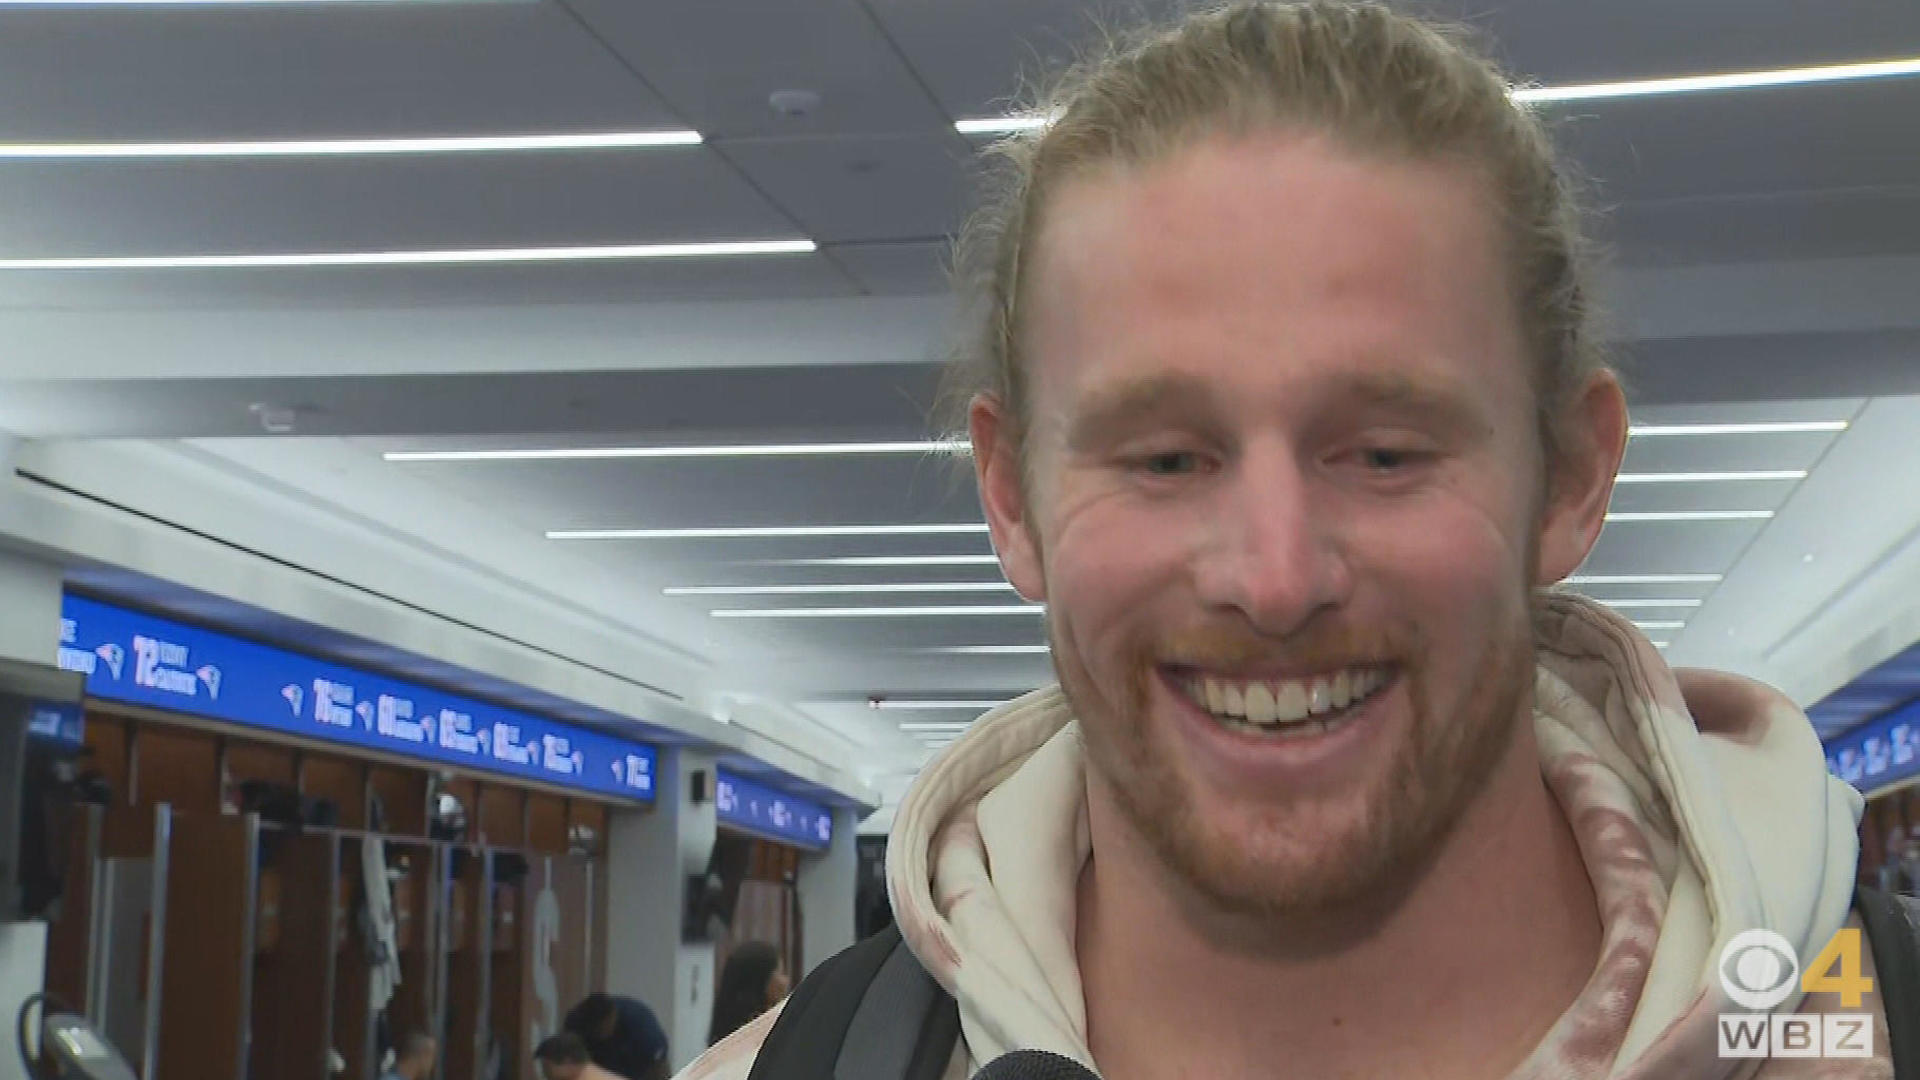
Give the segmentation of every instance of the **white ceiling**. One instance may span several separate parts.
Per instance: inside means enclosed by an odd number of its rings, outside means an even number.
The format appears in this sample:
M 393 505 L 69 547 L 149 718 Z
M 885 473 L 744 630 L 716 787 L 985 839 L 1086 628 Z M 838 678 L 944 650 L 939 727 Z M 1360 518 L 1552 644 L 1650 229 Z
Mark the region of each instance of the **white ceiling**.
M 974 522 L 980 518 L 966 470 L 926 458 L 389 464 L 381 451 L 429 448 L 921 439 L 951 323 L 943 273 L 948 237 L 970 209 L 975 145 L 953 132 L 954 119 L 993 114 L 1105 20 L 1181 5 L 1007 0 L 569 0 L 517 2 L 0 10 L 0 142 L 223 140 L 699 129 L 703 147 L 409 157 L 98 163 L 0 161 L 0 258 L 508 247 L 810 237 L 816 255 L 667 263 L 250 271 L 0 272 L 0 430 L 42 439 L 175 439 L 232 476 L 407 533 L 445 558 L 485 561 L 478 541 L 445 523 L 483 519 L 533 557 L 501 573 L 703 656 L 708 686 L 675 688 L 693 699 L 736 692 L 800 706 L 876 772 L 912 767 L 921 751 L 897 723 L 965 718 L 965 711 L 875 712 L 867 697 L 1002 698 L 1047 678 L 1044 655 L 957 655 L 914 650 L 1039 644 L 1036 616 L 755 620 L 711 618 L 713 607 L 1012 603 L 1011 593 L 666 598 L 664 586 L 997 580 L 993 567 L 773 566 L 770 559 L 987 552 L 984 536 L 556 543 L 548 529 Z M 1590 184 L 1615 261 L 1605 294 L 1642 423 L 1805 419 L 1858 421 L 1843 434 L 1639 438 L 1627 471 L 1810 470 L 1807 480 L 1623 486 L 1616 511 L 1776 510 L 1775 520 L 1609 525 L 1586 574 L 1723 574 L 1723 583 L 1592 587 L 1602 598 L 1702 600 L 1701 606 L 1644 613 L 1690 624 L 1668 632 L 1674 656 L 1766 672 L 1787 642 L 1920 527 L 1920 496 L 1899 478 L 1919 462 L 1920 342 L 1920 77 L 1880 82 L 1584 104 L 1553 110 L 1554 127 Z M 1675 5 L 1665 0 L 1435 0 L 1420 7 L 1473 18 L 1522 76 L 1552 84 L 1920 55 L 1920 5 L 1894 0 Z M 253 404 L 294 409 L 295 437 L 262 439 Z M 767 96 L 796 88 L 820 95 L 810 116 L 779 116 Z M 1861 527 L 1835 537 L 1834 507 L 1857 509 Z

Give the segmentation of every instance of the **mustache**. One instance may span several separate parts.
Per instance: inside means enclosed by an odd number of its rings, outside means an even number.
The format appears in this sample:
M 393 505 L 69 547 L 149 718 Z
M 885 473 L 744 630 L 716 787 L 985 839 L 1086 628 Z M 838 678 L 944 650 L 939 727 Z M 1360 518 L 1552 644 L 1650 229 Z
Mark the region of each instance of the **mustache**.
M 1368 627 L 1332 625 L 1310 628 L 1282 639 L 1231 626 L 1193 627 L 1157 635 L 1139 649 L 1139 658 L 1145 665 L 1167 665 L 1228 670 L 1267 667 L 1298 670 L 1324 670 L 1383 663 L 1412 656 L 1419 646 L 1419 634 L 1405 625 Z

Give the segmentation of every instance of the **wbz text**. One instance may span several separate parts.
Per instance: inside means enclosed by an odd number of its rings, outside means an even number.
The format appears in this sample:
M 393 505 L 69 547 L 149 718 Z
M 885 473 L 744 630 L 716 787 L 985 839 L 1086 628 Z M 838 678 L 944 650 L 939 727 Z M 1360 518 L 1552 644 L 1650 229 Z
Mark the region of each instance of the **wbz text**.
M 1794 946 L 1779 934 L 1764 930 L 1744 931 L 1727 944 L 1720 957 L 1720 980 L 1731 1001 L 1751 1011 L 1720 1013 L 1717 1018 L 1717 1050 L 1721 1058 L 1867 1058 L 1873 1055 L 1874 1018 L 1867 1012 L 1772 1014 L 1797 988 L 1806 994 L 1838 993 L 1842 1008 L 1859 1009 L 1873 982 L 1861 973 L 1862 934 L 1857 928 L 1842 928 L 1801 973 Z

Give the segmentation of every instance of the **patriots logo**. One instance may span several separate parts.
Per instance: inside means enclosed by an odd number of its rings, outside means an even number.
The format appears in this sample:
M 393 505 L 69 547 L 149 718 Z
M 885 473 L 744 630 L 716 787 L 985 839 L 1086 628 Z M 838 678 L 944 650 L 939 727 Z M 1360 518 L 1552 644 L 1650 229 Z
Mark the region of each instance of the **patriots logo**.
M 288 684 L 282 688 L 281 695 L 287 702 L 296 718 L 302 713 L 304 701 L 304 688 L 298 684 Z
M 420 727 L 426 742 L 431 743 L 437 742 L 435 731 L 435 721 L 431 712 L 423 715 L 419 721 Z
M 125 651 L 120 645 L 109 643 L 96 648 L 95 653 L 108 667 L 114 679 L 118 681 L 121 677 L 125 659 Z
M 584 767 L 584 756 L 582 752 L 576 750 L 571 756 L 572 763 L 573 767 L 572 771 L 574 775 L 579 775 L 583 773 Z
M 618 760 L 611 762 L 611 770 L 617 782 L 624 782 L 624 772 L 622 763 Z
M 370 702 L 361 701 L 355 707 L 355 711 L 361 720 L 364 728 L 371 730 L 373 723 L 373 708 Z
M 488 728 L 483 728 L 475 733 L 475 738 L 482 751 L 490 750 L 490 733 Z
M 222 676 L 219 668 L 208 665 L 200 668 L 196 671 L 196 675 L 207 688 L 211 697 L 217 700 L 219 696 Z

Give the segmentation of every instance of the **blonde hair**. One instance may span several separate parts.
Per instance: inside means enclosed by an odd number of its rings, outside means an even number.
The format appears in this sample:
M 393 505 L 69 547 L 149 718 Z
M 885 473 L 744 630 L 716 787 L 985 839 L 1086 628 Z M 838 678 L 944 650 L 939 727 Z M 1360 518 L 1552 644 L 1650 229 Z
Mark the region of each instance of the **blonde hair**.
M 1591 376 L 1609 368 L 1591 325 L 1589 257 L 1576 200 L 1540 120 L 1508 97 L 1509 82 L 1456 31 L 1394 12 L 1377 3 L 1308 0 L 1298 3 L 1242 3 L 1206 12 L 1078 65 L 1034 109 L 1051 123 L 993 147 L 1004 162 L 1002 184 L 964 230 L 956 254 L 956 277 L 971 303 L 972 334 L 949 370 L 943 401 L 949 428 L 963 432 L 968 404 L 979 393 L 997 398 L 1009 417 L 1015 447 L 1024 443 L 1028 401 L 1021 343 L 1022 277 L 1048 201 L 1065 180 L 1105 165 L 1135 165 L 1160 160 L 1209 135 L 1239 136 L 1277 129 L 1321 133 L 1360 152 L 1467 164 L 1484 174 L 1508 235 L 1509 271 L 1534 368 L 1541 436 L 1550 461 L 1559 455 L 1558 418 Z

